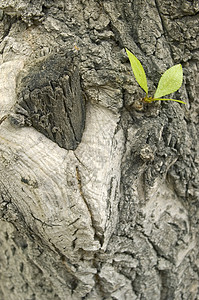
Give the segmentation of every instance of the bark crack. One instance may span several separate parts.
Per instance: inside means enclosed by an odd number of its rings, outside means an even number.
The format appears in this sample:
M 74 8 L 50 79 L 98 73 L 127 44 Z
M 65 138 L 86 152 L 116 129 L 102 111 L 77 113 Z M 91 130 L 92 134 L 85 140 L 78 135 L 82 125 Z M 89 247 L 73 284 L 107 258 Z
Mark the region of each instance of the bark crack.
M 89 215 L 90 215 L 91 223 L 95 233 L 94 238 L 95 238 L 99 241 L 101 246 L 102 246 L 103 242 L 102 238 L 101 238 L 97 232 L 96 225 L 95 227 L 95 222 L 92 212 L 91 208 L 83 192 L 82 182 L 80 172 L 78 166 L 76 166 L 76 176 L 78 183 L 79 191 L 82 198 L 87 208 Z
M 49 227 L 53 227 L 57 226 L 58 227 L 63 225 L 57 224 L 49 224 L 34 216 L 34 215 L 32 212 L 30 213 L 33 218 L 34 219 L 38 221 L 42 224 L 43 227 L 44 225 Z
M 0 120 L 0 125 L 7 119 L 9 115 L 4 115 Z

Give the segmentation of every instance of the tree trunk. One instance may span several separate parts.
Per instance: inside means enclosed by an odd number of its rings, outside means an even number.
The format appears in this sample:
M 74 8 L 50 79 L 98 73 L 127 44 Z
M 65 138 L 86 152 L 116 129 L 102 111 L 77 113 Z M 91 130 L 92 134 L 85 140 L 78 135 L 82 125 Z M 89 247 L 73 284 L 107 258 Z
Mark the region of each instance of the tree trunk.
M 0 258 L 0 300 L 79 300 L 114 300 L 162 300 L 199 299 L 199 225 L 198 114 L 199 92 L 198 85 L 199 29 L 198 0 L 128 0 L 112 1 L 76 0 L 50 1 L 0 0 L 1 33 L 0 112 L 0 203 L 1 207 Z M 134 78 L 124 47 L 134 53 L 142 63 L 146 72 L 150 92 L 154 91 L 161 76 L 166 69 L 178 63 L 182 64 L 184 75 L 183 85 L 173 98 L 184 100 L 186 105 L 168 101 L 141 104 L 138 100 L 145 96 Z

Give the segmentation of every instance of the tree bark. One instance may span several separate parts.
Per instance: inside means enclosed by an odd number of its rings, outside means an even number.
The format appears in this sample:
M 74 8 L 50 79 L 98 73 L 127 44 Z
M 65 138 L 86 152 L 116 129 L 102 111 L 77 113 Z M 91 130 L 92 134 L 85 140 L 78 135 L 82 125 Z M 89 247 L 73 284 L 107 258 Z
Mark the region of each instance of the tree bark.
M 0 64 L 0 202 L 1 212 L 0 227 L 0 299 L 5 300 L 76 300 L 80 299 L 91 300 L 113 299 L 124 300 L 174 300 L 186 299 L 193 300 L 199 298 L 199 208 L 198 106 L 199 100 L 198 75 L 199 41 L 198 36 L 199 20 L 198 16 L 199 8 L 198 1 L 175 0 L 130 0 L 113 1 L 75 0 L 51 1 L 0 0 L 1 45 Z M 182 63 L 184 75 L 183 85 L 173 98 L 184 100 L 187 105 L 164 101 L 142 105 L 138 101 L 145 96 L 134 78 L 124 47 L 134 53 L 142 63 L 146 72 L 151 95 L 164 71 L 175 64 Z

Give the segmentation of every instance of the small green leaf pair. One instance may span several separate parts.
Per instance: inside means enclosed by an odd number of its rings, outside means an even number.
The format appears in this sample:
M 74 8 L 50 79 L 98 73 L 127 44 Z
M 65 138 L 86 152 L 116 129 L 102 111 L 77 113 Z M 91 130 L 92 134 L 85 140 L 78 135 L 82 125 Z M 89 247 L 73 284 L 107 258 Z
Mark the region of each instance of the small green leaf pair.
M 187 104 L 184 102 L 179 100 L 173 99 L 164 99 L 166 98 L 161 99 L 161 97 L 174 92 L 178 90 L 181 87 L 183 79 L 183 73 L 181 64 L 178 64 L 170 68 L 166 71 L 164 73 L 161 77 L 159 81 L 158 86 L 155 92 L 154 97 L 148 97 L 148 91 L 147 80 L 145 72 L 142 65 L 138 59 L 127 49 L 126 50 L 127 54 L 135 77 L 138 83 L 141 87 L 146 93 L 146 95 L 143 100 L 144 102 L 148 102 L 149 103 L 153 101 L 162 100 L 162 101 L 169 100 L 179 102 L 185 104 Z

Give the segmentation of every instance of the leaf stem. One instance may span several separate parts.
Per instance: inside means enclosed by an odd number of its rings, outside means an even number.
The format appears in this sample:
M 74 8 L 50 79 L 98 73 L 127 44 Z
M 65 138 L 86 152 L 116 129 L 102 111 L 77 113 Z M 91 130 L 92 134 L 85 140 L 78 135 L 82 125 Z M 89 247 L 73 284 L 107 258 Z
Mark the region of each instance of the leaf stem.
M 186 103 L 180 100 L 174 99 L 160 98 L 152 98 L 151 101 L 160 101 L 158 100 L 163 101 L 173 101 L 181 103 L 186 104 Z

